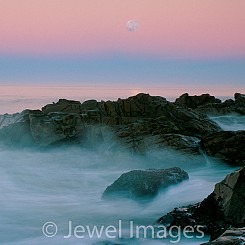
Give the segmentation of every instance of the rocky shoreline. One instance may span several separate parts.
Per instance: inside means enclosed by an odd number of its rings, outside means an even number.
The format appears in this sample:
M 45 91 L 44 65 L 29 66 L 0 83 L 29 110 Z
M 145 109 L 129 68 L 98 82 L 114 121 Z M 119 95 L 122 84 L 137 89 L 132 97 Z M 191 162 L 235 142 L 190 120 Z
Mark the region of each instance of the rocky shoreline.
M 142 93 L 135 96 L 115 101 L 101 101 L 91 100 L 83 102 L 61 99 L 56 103 L 46 105 L 40 110 L 25 110 L 20 113 L 0 115 L 0 142 L 6 146 L 17 147 L 39 147 L 43 148 L 65 144 L 73 144 L 83 147 L 90 147 L 95 148 L 100 145 L 106 146 L 108 150 L 115 152 L 126 151 L 143 155 L 154 150 L 172 149 L 188 155 L 206 154 L 214 158 L 231 165 L 241 167 L 238 171 L 230 174 L 221 182 L 216 185 L 213 192 L 200 203 L 190 205 L 186 207 L 176 208 L 171 212 L 159 218 L 156 222 L 167 226 L 178 225 L 182 227 L 190 225 L 194 227 L 201 224 L 205 233 L 211 235 L 212 242 L 207 244 L 243 244 L 241 243 L 224 243 L 231 231 L 224 232 L 232 227 L 234 235 L 242 232 L 242 238 L 235 237 L 236 241 L 244 239 L 244 231 L 239 228 L 245 227 L 245 145 L 245 130 L 235 131 L 224 131 L 217 123 L 210 119 L 209 115 L 221 115 L 234 114 L 245 115 L 245 94 L 236 93 L 233 100 L 228 100 L 224 102 L 212 96 L 205 94 L 198 96 L 191 96 L 184 94 L 173 102 L 169 102 L 165 98 Z M 134 170 L 124 174 L 105 190 L 103 197 L 109 196 L 113 193 L 123 192 L 125 197 L 133 199 L 140 196 L 146 196 L 152 198 L 157 194 L 159 189 L 188 179 L 188 174 L 179 168 L 173 168 L 169 170 Z
M 206 198 L 202 202 L 184 207 L 179 208 L 175 208 L 174 210 L 158 219 L 156 222 L 164 225 L 170 227 L 174 225 L 182 227 L 190 226 L 194 227 L 201 226 L 205 234 L 211 235 L 211 240 L 217 239 L 221 235 L 225 232 L 225 230 L 231 227 L 235 227 L 240 228 L 245 227 L 245 166 L 237 171 L 226 176 L 224 180 L 216 184 L 213 192 Z
M 217 114 L 220 114 L 219 105 L 226 109 L 221 113 L 239 113 L 244 116 L 245 104 L 244 95 L 236 93 L 234 102 L 228 101 L 222 102 L 218 99 L 206 94 L 199 96 L 191 96 L 184 94 L 173 103 L 169 102 L 164 98 L 159 96 L 151 96 L 148 94 L 140 94 L 124 99 L 119 99 L 116 101 L 101 101 L 91 100 L 83 102 L 61 99 L 56 103 L 50 104 L 45 106 L 40 110 L 26 110 L 12 115 L 6 114 L 0 116 L 0 139 L 4 144 L 19 145 L 40 146 L 44 147 L 65 142 L 80 144 L 84 146 L 95 146 L 98 144 L 109 144 L 113 151 L 118 150 L 126 149 L 130 151 L 142 154 L 155 149 L 170 148 L 189 154 L 198 154 L 204 152 L 211 156 L 219 159 L 233 165 L 243 165 L 245 160 L 245 151 L 242 150 L 245 135 L 244 131 L 238 131 L 234 132 L 224 131 L 213 121 L 207 116 L 209 112 L 213 114 L 216 107 Z M 200 108 L 214 108 L 207 111 L 200 113 Z

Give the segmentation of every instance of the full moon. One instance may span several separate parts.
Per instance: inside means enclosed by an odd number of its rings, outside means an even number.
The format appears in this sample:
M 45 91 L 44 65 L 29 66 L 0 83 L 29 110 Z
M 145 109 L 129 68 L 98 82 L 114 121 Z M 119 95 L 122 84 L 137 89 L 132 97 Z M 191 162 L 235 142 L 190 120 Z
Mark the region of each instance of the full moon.
M 136 31 L 137 27 L 138 29 L 138 25 L 137 21 L 133 20 L 129 20 L 126 25 L 126 26 L 128 30 L 128 31 L 132 32 Z

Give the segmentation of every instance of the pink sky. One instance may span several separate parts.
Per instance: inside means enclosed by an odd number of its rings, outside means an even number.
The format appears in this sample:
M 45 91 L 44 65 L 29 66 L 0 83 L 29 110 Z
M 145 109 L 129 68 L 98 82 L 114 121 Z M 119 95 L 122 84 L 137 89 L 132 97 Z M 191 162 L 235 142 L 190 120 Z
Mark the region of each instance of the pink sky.
M 111 52 L 161 55 L 165 57 L 202 58 L 245 57 L 245 0 L 239 0 L 119 0 L 7 0 L 0 2 L 0 53 L 9 54 L 41 54 L 45 55 L 60 54 L 94 54 Z M 130 18 L 138 21 L 139 29 L 133 33 L 127 31 L 125 24 Z

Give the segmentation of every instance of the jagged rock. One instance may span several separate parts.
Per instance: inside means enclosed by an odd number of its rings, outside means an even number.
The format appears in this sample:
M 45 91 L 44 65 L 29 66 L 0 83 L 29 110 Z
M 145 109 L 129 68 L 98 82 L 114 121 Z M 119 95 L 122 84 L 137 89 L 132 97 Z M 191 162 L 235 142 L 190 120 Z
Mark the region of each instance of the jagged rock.
M 195 112 L 202 113 L 209 115 L 223 115 L 235 113 L 238 114 L 245 115 L 245 97 L 243 94 L 237 93 L 234 96 L 235 100 L 229 99 L 225 101 L 222 103 L 217 99 L 212 96 L 206 95 L 196 96 L 190 96 L 187 94 L 182 95 L 180 98 L 176 99 L 175 103 L 183 107 L 190 108 L 192 108 Z M 207 98 L 206 102 L 205 99 L 202 104 L 201 101 L 201 97 L 203 96 L 203 99 Z
M 79 137 L 79 136 L 84 128 L 80 115 L 69 113 L 50 113 L 47 115 L 40 111 L 32 111 L 29 115 L 31 132 L 34 139 L 39 145 L 44 146 L 52 144 L 60 141 L 66 139 L 74 137 Z
M 32 146 L 36 145 L 31 133 L 30 128 L 29 122 L 27 121 L 25 122 L 18 122 L 13 124 L 7 125 L 9 126 L 3 127 L 0 131 L 0 142 L 4 144 L 4 145 L 13 146 Z
M 8 114 L 2 122 L 2 127 L 0 130 L 0 140 L 6 144 L 23 145 L 35 145 L 46 146 L 64 140 L 75 138 L 80 138 L 84 130 L 84 124 L 80 115 L 75 113 L 57 112 L 50 113 L 46 114 L 41 111 L 37 110 L 26 110 L 21 113 L 15 114 L 11 117 Z
M 196 144 L 202 135 L 221 130 L 219 126 L 204 115 L 201 115 L 191 110 L 178 107 L 172 103 L 166 101 L 166 99 L 159 96 L 152 96 L 142 93 L 125 99 L 119 99 L 115 102 L 109 101 L 106 102 L 102 101 L 91 100 L 81 103 L 76 101 L 61 99 L 56 103 L 44 106 L 41 111 L 26 111 L 24 118 L 22 114 L 18 114 L 11 116 L 2 116 L 2 125 L 9 126 L 21 121 L 29 125 L 30 133 L 37 144 L 45 146 L 68 139 L 77 139 L 82 136 L 81 141 L 93 144 L 99 138 L 101 142 L 106 141 L 105 135 L 98 132 L 106 126 L 110 127 L 110 129 L 116 136 L 115 141 L 120 145 L 130 150 L 142 153 L 152 148 L 163 147 L 167 146 L 190 153 L 199 153 L 199 144 Z
M 81 110 L 84 112 L 94 110 L 98 110 L 98 102 L 95 100 L 88 100 L 84 102 L 81 104 Z
M 234 165 L 244 165 L 245 163 L 245 153 L 244 149 L 245 135 L 245 131 L 220 131 L 222 132 L 217 132 L 212 134 L 206 135 L 203 136 L 201 142 L 207 154 L 208 154 L 215 157 Z
M 4 127 L 8 127 L 6 126 L 17 123 L 21 123 L 26 121 L 29 120 L 29 114 L 30 110 L 23 110 L 21 113 L 9 114 L 0 115 L 0 129 Z
M 206 243 L 200 244 L 203 245 L 244 245 L 245 243 L 245 227 L 241 228 L 234 228 L 230 227 L 232 228 L 227 229 L 221 236 L 213 241 Z
M 16 118 L 19 116 L 19 113 L 15 113 L 17 114 L 8 114 L 0 115 L 0 129 L 7 126 L 12 123 L 15 119 Z
M 240 225 L 244 225 L 245 223 L 245 167 L 244 167 L 239 170 L 226 176 L 224 180 L 221 182 L 215 185 L 214 193 L 216 200 L 220 200 L 222 207 L 222 211 L 224 214 L 225 220 L 234 224 Z
M 244 94 L 236 93 L 234 96 L 235 100 L 229 99 L 223 102 L 223 103 L 218 99 L 213 96 L 211 96 L 208 94 L 204 94 L 200 96 L 189 96 L 187 92 L 176 99 L 175 104 L 185 108 L 191 108 L 195 111 L 199 113 L 203 113 L 209 115 L 222 115 L 236 113 L 243 115 L 245 115 L 245 96 Z
M 240 103 L 245 103 L 245 94 L 237 93 L 235 93 L 234 98 L 235 98 L 235 102 Z
M 117 138 L 120 138 L 120 144 L 126 148 L 131 149 L 135 152 L 140 152 L 138 153 L 146 152 L 154 150 L 160 150 L 164 148 L 170 148 L 178 150 L 190 154 L 198 154 L 201 152 L 200 141 L 197 137 L 187 136 L 179 134 L 169 133 L 165 134 L 161 134 L 154 131 L 150 134 L 143 135 L 143 132 L 139 133 L 138 130 L 129 129 L 125 130 L 122 129 L 117 131 Z
M 189 225 L 194 227 L 201 226 L 204 232 L 211 235 L 211 240 L 213 240 L 220 236 L 227 228 L 231 225 L 235 227 L 245 227 L 245 205 L 244 207 L 245 199 L 245 166 L 239 170 L 226 176 L 224 180 L 219 183 L 215 185 L 214 192 L 201 202 L 196 204 L 185 207 L 180 208 L 176 208 L 171 212 L 163 216 L 155 222 L 163 224 L 169 227 L 175 225 L 180 226 L 183 228 Z
M 190 96 L 188 95 L 190 94 L 186 93 L 180 96 L 180 97 L 176 99 L 175 104 L 180 106 L 194 109 L 198 107 L 198 106 L 202 106 L 206 104 L 215 103 L 221 103 L 221 100 L 216 98 L 215 97 L 208 94 L 203 94 L 199 96 L 195 95 L 196 96 Z
M 162 142 L 161 146 L 169 146 L 174 149 L 179 150 L 181 150 L 185 152 L 194 154 L 196 153 L 200 153 L 200 147 L 199 143 L 200 141 L 199 139 L 195 137 L 187 136 L 179 134 L 166 134 L 161 137 Z
M 4 143 L 6 145 L 11 145 L 9 146 L 16 145 L 30 146 L 36 143 L 33 139 L 30 129 L 30 125 L 29 114 L 30 110 L 25 110 L 20 113 L 12 114 L 14 115 L 5 114 L 1 116 L 0 133 L 0 141 Z
M 134 170 L 123 174 L 111 185 L 107 187 L 103 194 L 103 198 L 114 197 L 119 197 L 135 199 L 138 198 L 150 198 L 156 196 L 160 188 L 165 188 L 171 185 L 176 184 L 188 179 L 188 174 L 184 171 L 179 168 L 175 167 L 175 168 L 160 170 L 153 169 L 147 170 Z
M 76 113 L 80 113 L 81 111 L 81 103 L 78 101 L 62 99 L 60 99 L 57 103 L 49 104 L 43 107 L 42 108 L 42 112 L 46 114 L 53 112 L 63 112 Z
M 199 226 L 202 231 L 206 234 L 210 234 L 212 238 L 218 237 L 228 226 L 225 221 L 223 213 L 221 209 L 220 203 L 216 201 L 214 194 L 211 194 L 205 199 L 200 203 L 183 207 L 177 208 L 158 219 L 156 223 L 162 224 L 169 228 L 173 226 L 179 226 L 183 229 L 188 226 L 191 226 L 196 229 Z

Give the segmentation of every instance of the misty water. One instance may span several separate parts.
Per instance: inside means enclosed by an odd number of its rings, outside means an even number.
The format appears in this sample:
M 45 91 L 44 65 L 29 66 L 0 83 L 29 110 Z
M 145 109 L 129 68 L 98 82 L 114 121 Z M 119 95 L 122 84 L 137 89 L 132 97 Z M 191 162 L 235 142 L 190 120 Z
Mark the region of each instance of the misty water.
M 232 131 L 245 130 L 245 116 L 237 115 L 225 115 L 223 116 L 211 116 L 210 119 L 211 119 L 217 123 L 223 130 L 230 130 Z
M 129 222 L 133 221 L 135 225 L 151 225 L 159 218 L 174 208 L 199 202 L 212 192 L 215 184 L 223 179 L 227 173 L 232 172 L 235 168 L 214 160 L 205 155 L 195 156 L 188 156 L 169 149 L 153 152 L 140 156 L 132 154 L 126 151 L 112 152 L 104 145 L 95 149 L 86 149 L 76 146 L 65 146 L 47 149 L 6 147 L 2 145 L 0 149 L 0 188 L 1 192 L 0 199 L 0 244 L 20 245 L 47 244 L 102 244 L 101 241 L 114 242 L 121 244 L 170 244 L 177 239 L 153 239 L 149 238 L 129 239 Z M 148 202 L 138 202 L 126 199 L 120 200 L 102 200 L 102 194 L 106 187 L 111 184 L 123 173 L 130 170 L 154 168 L 160 169 L 178 166 L 188 172 L 190 179 L 170 188 L 161 191 L 156 198 Z M 64 238 L 68 233 L 68 225 L 70 220 L 74 228 L 79 225 L 93 227 L 99 227 L 113 225 L 117 228 L 121 219 L 123 232 L 122 239 L 110 239 L 103 234 L 101 238 L 95 236 L 91 239 L 86 235 L 83 239 L 73 236 Z M 244 117 L 232 116 L 212 118 L 224 129 L 231 130 L 244 129 Z M 56 236 L 49 238 L 43 234 L 42 227 L 47 222 L 54 222 L 58 229 Z M 208 240 L 210 238 L 206 236 L 201 239 L 183 239 L 179 244 L 199 244 Z
M 120 219 L 123 223 L 123 229 L 127 230 L 130 222 L 147 225 L 152 224 L 162 215 L 176 207 L 200 201 L 212 191 L 215 183 L 221 180 L 225 175 L 233 170 L 231 167 L 202 156 L 188 157 L 169 150 L 158 152 L 153 152 L 145 156 L 134 156 L 126 152 L 114 153 L 97 150 L 82 149 L 77 147 L 66 147 L 46 150 L 28 149 L 11 149 L 1 148 L 0 155 L 1 162 L 0 173 L 0 186 L 1 190 L 0 203 L 0 214 L 1 218 L 0 229 L 1 244 L 87 244 L 94 244 L 97 240 L 102 241 L 109 240 L 104 237 L 97 239 L 97 237 L 80 239 L 73 236 L 68 239 L 63 239 L 68 233 L 68 222 L 72 221 L 74 226 L 80 225 L 87 226 L 117 225 Z M 100 198 L 106 187 L 124 172 L 132 169 L 165 168 L 173 166 L 180 166 L 189 173 L 190 180 L 163 191 L 151 202 L 142 203 L 129 200 L 105 201 Z M 42 225 L 49 221 L 55 222 L 59 228 L 56 236 L 52 238 L 45 237 L 42 232 Z M 171 244 L 167 240 L 137 239 L 127 239 L 127 231 L 125 231 L 126 244 Z M 209 239 L 206 237 L 201 240 L 188 240 L 186 244 L 198 244 Z M 182 240 L 181 244 L 185 244 Z

